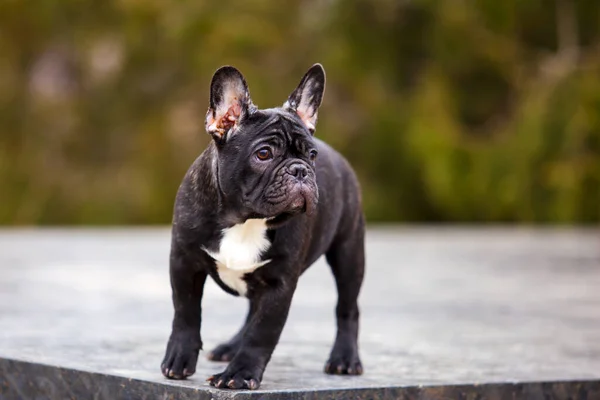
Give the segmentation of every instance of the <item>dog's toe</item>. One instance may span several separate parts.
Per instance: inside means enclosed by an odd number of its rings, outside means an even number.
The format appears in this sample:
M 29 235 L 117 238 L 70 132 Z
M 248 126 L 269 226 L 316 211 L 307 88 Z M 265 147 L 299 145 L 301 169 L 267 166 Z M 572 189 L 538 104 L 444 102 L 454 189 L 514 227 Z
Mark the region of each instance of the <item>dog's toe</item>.
M 207 381 L 213 386 L 217 388 L 232 389 L 236 390 L 243 389 L 255 390 L 259 388 L 260 384 L 260 377 L 252 371 L 247 369 L 239 369 L 235 368 L 231 370 L 228 368 L 222 373 L 211 376 Z
M 184 379 L 194 374 L 195 372 L 199 349 L 201 348 L 201 343 L 199 339 L 193 335 L 180 335 L 174 334 L 170 339 L 167 346 L 167 350 L 164 358 L 161 364 L 161 372 L 166 378 L 173 379 Z
M 331 358 L 326 364 L 324 370 L 325 373 L 333 375 L 363 375 L 363 368 L 360 360 L 357 358 L 346 359 L 342 358 Z

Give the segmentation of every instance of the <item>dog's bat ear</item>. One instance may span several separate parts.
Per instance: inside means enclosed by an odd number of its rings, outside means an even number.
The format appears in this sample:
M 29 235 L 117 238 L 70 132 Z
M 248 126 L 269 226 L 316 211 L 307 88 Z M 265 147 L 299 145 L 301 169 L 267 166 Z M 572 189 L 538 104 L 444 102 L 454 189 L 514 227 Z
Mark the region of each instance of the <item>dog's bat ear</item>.
M 317 119 L 318 108 L 321 104 L 325 88 L 325 71 L 322 65 L 317 63 L 312 66 L 303 77 L 298 86 L 289 97 L 283 107 L 298 114 L 301 119 L 310 132 L 314 135 Z
M 252 103 L 246 82 L 240 71 L 231 66 L 223 66 L 216 71 L 212 79 L 210 89 L 210 105 L 206 117 L 206 129 L 208 133 L 212 135 L 215 140 L 223 140 L 232 129 L 236 128 L 246 115 L 255 108 Z

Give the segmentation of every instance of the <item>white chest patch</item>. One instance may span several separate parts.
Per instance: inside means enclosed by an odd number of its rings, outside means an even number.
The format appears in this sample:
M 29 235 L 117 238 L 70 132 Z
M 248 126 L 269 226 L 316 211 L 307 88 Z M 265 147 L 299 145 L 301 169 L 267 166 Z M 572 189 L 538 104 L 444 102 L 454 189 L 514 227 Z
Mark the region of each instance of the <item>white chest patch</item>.
M 247 289 L 246 282 L 241 278 L 246 274 L 252 272 L 258 268 L 268 263 L 270 260 L 261 261 L 261 254 L 269 248 L 270 242 L 266 236 L 267 228 L 265 219 L 250 219 L 241 224 L 236 225 L 223 231 L 223 235 L 218 252 L 214 252 L 204 249 L 216 262 L 217 271 L 221 280 L 228 286 L 235 290 L 242 295 L 246 295 Z

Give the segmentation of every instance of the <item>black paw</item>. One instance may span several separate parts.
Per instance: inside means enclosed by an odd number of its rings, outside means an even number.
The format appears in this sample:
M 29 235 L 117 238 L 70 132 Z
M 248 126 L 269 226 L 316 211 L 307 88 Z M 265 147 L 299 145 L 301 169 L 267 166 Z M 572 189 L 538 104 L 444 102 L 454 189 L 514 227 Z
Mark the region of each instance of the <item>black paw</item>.
M 344 351 L 332 351 L 331 355 L 324 368 L 324 372 L 328 374 L 343 375 L 363 375 L 363 367 L 356 349 L 349 349 Z
M 238 367 L 230 365 L 223 373 L 213 375 L 207 379 L 211 386 L 228 389 L 246 389 L 255 390 L 259 388 L 261 379 L 261 374 L 251 368 Z
M 210 352 L 208 353 L 207 358 L 212 361 L 221 361 L 226 362 L 231 361 L 237 352 L 239 348 L 239 343 L 225 343 L 218 346 Z
M 200 336 L 198 331 L 182 331 L 178 332 L 173 332 L 168 342 L 165 356 L 161 364 L 161 371 L 164 376 L 170 379 L 185 379 L 195 373 L 199 351 L 202 347 Z

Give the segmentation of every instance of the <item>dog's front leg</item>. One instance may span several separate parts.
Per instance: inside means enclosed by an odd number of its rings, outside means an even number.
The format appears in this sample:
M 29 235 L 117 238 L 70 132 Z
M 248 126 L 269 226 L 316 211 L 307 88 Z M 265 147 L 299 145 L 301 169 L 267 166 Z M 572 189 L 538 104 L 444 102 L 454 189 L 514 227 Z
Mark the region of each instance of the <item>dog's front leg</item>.
M 171 251 L 170 264 L 170 272 L 174 313 L 171 333 L 164 358 L 161 364 L 161 371 L 165 377 L 173 379 L 183 379 L 194 374 L 196 367 L 199 352 L 202 348 L 202 343 L 200 335 L 201 315 L 201 303 L 203 290 L 207 275 L 204 270 L 198 270 L 195 261 L 174 245 Z
M 257 389 L 260 385 L 264 371 L 278 342 L 287 318 L 292 298 L 296 287 L 298 277 L 286 277 L 267 287 L 262 287 L 249 295 L 251 306 L 257 310 L 250 320 L 246 330 L 239 350 L 223 373 L 216 374 L 209 378 L 211 385 L 219 388 L 242 389 Z

